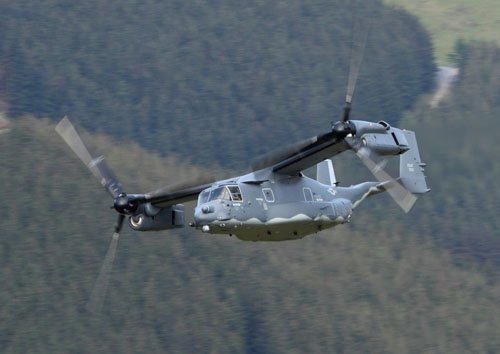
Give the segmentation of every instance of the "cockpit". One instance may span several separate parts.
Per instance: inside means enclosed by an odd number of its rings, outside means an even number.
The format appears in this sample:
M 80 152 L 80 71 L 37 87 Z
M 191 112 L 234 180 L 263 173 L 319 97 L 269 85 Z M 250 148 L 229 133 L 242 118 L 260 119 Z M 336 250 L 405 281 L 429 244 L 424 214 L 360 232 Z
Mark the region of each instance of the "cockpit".
M 225 186 L 220 186 L 207 189 L 201 192 L 198 199 L 198 205 L 199 205 L 215 200 L 226 200 L 236 202 L 242 202 L 243 200 L 242 195 L 240 189 L 237 185 L 223 185 Z

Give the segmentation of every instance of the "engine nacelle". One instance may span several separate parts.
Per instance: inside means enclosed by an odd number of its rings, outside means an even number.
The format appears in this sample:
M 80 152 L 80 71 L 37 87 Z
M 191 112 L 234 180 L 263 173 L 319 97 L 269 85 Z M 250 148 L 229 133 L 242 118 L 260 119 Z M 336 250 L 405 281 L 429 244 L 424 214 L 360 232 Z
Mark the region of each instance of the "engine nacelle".
M 400 129 L 396 128 L 388 127 L 386 131 L 382 133 L 368 133 L 361 136 L 361 140 L 363 144 L 379 155 L 399 155 L 409 150 L 408 143 L 404 134 Z
M 144 207 L 144 213 L 129 217 L 129 225 L 133 230 L 140 231 L 154 231 L 184 227 L 185 223 L 184 212 L 184 205 L 179 204 L 164 208 L 156 209 L 154 215 L 150 212 L 148 214 L 148 209 Z

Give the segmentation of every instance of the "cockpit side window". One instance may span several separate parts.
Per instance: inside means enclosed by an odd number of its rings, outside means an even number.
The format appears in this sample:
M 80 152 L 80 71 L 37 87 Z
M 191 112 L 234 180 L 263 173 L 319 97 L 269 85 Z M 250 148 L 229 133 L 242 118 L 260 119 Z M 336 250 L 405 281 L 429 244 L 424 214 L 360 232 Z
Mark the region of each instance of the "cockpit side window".
M 202 204 L 208 201 L 219 200 L 243 201 L 242 195 L 239 186 L 222 186 L 211 190 L 206 190 L 200 193 L 198 200 L 198 204 Z
M 231 200 L 231 198 L 228 189 L 224 186 L 225 187 L 220 187 L 215 189 L 211 192 L 209 200 L 211 201 L 214 200 Z
M 239 187 L 237 186 L 228 186 L 232 199 L 232 200 L 236 202 L 243 201 L 242 195 Z

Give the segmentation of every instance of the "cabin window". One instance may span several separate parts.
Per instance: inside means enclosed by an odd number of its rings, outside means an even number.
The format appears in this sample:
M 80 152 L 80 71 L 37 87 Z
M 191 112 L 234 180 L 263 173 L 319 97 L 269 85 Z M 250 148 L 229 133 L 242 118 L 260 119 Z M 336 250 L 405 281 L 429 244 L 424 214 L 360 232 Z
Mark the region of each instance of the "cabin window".
M 264 197 L 267 202 L 274 202 L 275 200 L 274 195 L 272 189 L 268 188 L 263 188 L 262 190 Z
M 242 195 L 239 187 L 237 186 L 228 186 L 229 191 L 232 199 L 233 201 L 238 202 L 243 201 Z
M 303 192 L 305 200 L 306 201 L 313 201 L 313 197 L 311 189 L 307 187 L 305 187 L 304 189 L 303 187 Z

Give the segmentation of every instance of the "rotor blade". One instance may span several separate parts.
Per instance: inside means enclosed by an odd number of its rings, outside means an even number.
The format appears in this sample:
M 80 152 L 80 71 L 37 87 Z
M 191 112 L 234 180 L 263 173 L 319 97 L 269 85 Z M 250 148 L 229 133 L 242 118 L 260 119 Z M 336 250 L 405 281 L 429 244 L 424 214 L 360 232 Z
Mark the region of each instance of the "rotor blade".
M 346 123 L 349 119 L 352 100 L 356 86 L 357 81 L 366 46 L 369 30 L 371 23 L 369 23 L 363 15 L 363 19 L 359 14 L 353 19 L 352 38 L 349 68 L 348 84 L 345 101 L 346 101 L 346 106 L 345 106 L 342 120 Z
M 356 85 L 359 74 L 360 67 L 363 59 L 367 41 L 370 23 L 362 23 L 363 19 L 356 17 L 353 22 L 353 36 L 351 48 L 351 54 L 349 66 L 349 71 L 348 84 L 346 96 L 346 103 L 352 103 L 352 99 Z M 364 21 L 368 21 L 365 18 Z
M 198 176 L 189 180 L 175 184 L 164 187 L 148 193 L 146 194 L 148 198 L 153 198 L 157 196 L 161 195 L 165 193 L 171 193 L 192 188 L 198 186 L 204 185 L 211 184 L 217 180 L 211 176 Z
M 145 198 L 141 203 L 150 203 L 156 206 L 163 207 L 195 200 L 197 199 L 200 192 L 207 188 L 211 187 L 216 180 L 212 177 L 206 176 L 201 176 L 195 179 L 178 184 L 165 187 L 149 193 L 145 194 Z
M 99 181 L 104 188 L 110 193 L 113 198 L 117 198 L 124 191 L 120 183 L 113 175 L 105 163 L 103 155 L 94 159 L 86 146 L 70 121 L 67 117 L 64 117 L 58 124 L 55 129 L 58 134 L 62 137 L 69 146 L 80 159 L 90 170 Z
M 90 297 L 89 301 L 86 306 L 89 311 L 93 313 L 100 313 L 101 311 L 109 281 L 115 256 L 120 233 L 120 232 L 125 216 L 120 213 L 112 239 L 99 274 Z
M 402 209 L 407 213 L 413 206 L 417 199 L 417 197 L 411 193 L 386 172 L 383 169 L 387 163 L 386 160 L 382 160 L 377 163 L 370 157 L 370 150 L 367 148 L 360 145 L 359 142 L 352 137 L 346 137 L 345 140 L 350 147 L 354 150 L 363 163 L 371 172 L 379 182 L 388 182 L 384 187 L 389 194 Z
M 316 136 L 311 138 L 305 139 L 292 145 L 289 145 L 279 149 L 270 152 L 264 155 L 258 157 L 251 163 L 252 171 L 256 171 L 273 165 L 286 159 L 297 153 L 318 141 L 318 137 Z

